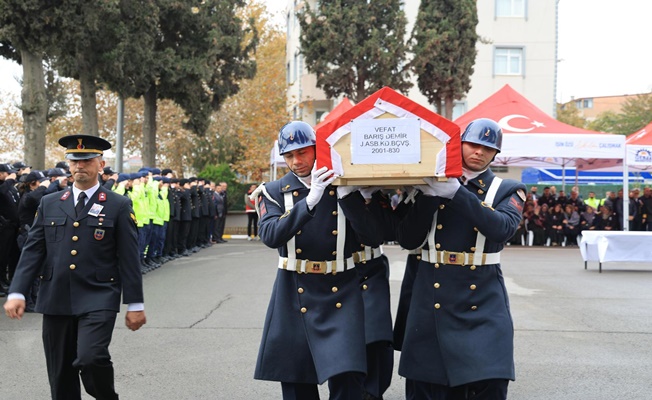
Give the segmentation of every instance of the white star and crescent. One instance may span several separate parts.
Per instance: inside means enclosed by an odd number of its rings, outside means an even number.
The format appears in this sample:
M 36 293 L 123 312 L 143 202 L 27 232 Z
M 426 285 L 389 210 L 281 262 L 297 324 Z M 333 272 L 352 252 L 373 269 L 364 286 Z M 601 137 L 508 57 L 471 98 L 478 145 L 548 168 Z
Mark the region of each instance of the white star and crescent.
M 516 114 L 512 114 L 504 117 L 499 120 L 498 123 L 505 131 L 521 133 L 526 133 L 531 131 L 536 128 L 540 128 L 545 126 L 545 124 L 535 120 L 532 120 L 528 117 L 521 115 Z M 516 128 L 510 125 L 510 121 L 517 118 L 529 120 L 531 125 L 534 125 L 530 128 Z

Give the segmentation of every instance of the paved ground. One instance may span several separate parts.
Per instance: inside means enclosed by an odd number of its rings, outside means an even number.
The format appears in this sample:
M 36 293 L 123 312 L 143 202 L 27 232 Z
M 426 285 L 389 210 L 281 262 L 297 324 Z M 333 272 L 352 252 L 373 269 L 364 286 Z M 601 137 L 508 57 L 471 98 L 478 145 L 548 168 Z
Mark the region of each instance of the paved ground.
M 517 380 L 510 385 L 509 398 L 520 400 L 610 400 L 614 399 L 645 400 L 652 398 L 652 264 L 604 264 L 603 274 L 598 274 L 596 262 L 585 271 L 577 248 L 532 248 L 510 247 L 503 252 L 503 267 L 510 296 L 516 332 L 516 360 Z M 280 399 L 280 388 L 277 383 L 254 381 L 252 377 L 264 317 L 275 273 L 275 252 L 258 242 L 232 240 L 167 264 L 144 277 L 148 324 L 136 333 L 127 330 L 119 319 L 111 348 L 116 370 L 116 385 L 122 399 L 212 399 Z M 20 322 L 10 321 L 0 313 L 0 400 L 47 400 L 49 392 L 40 335 L 40 315 L 30 313 Z M 397 246 L 385 246 L 392 263 L 392 292 L 395 310 L 405 255 Z M 385 400 L 403 399 L 403 379 L 396 375 Z M 327 398 L 326 388 L 322 388 L 322 398 Z

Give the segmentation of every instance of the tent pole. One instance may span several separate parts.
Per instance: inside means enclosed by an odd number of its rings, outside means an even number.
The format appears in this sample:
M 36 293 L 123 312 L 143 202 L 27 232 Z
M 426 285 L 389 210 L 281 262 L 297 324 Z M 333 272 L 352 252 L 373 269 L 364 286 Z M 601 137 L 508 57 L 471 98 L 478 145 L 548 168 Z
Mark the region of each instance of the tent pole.
M 565 193 L 565 179 L 566 167 L 566 163 L 564 158 L 562 158 L 562 186 L 561 191 L 564 191 Z
M 623 200 L 622 223 L 623 231 L 629 231 L 629 186 L 628 181 L 629 177 L 628 166 L 626 156 L 623 162 Z

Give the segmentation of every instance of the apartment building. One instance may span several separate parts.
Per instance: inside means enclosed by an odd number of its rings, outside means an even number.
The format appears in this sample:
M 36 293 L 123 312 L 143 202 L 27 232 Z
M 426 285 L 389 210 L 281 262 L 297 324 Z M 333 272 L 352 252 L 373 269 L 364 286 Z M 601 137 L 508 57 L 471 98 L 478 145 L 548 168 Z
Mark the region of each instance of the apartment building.
M 605 96 L 595 97 L 573 98 L 568 102 L 563 104 L 562 107 L 566 107 L 567 105 L 574 104 L 578 110 L 581 117 L 585 118 L 589 122 L 594 120 L 602 113 L 609 111 L 620 114 L 622 106 L 627 100 L 636 98 L 638 94 L 634 95 Z
M 479 22 L 476 30 L 481 39 L 477 44 L 478 53 L 472 78 L 472 88 L 464 99 L 456 103 L 453 119 L 458 117 L 478 104 L 507 83 L 549 115 L 554 115 L 557 62 L 557 0 L 486 0 L 477 2 Z M 306 3 L 315 8 L 318 0 L 289 0 L 286 9 L 287 35 L 286 62 L 288 89 L 288 111 L 292 117 L 314 124 L 337 103 L 340 99 L 327 99 L 324 93 L 316 87 L 316 77 L 306 71 L 301 53 L 299 40 L 300 28 L 295 12 Z M 408 22 L 406 37 L 410 34 L 418 12 L 420 0 L 404 0 L 403 6 Z M 413 77 L 414 85 L 408 95 L 411 99 L 429 108 L 434 109 L 420 92 Z

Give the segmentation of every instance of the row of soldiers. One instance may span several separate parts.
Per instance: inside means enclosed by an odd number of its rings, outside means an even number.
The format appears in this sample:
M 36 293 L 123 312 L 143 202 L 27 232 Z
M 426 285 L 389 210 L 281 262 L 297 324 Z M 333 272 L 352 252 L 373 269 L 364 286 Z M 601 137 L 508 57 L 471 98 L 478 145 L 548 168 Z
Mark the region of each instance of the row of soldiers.
M 117 173 L 110 167 L 105 167 L 100 177 L 101 184 L 106 188 L 131 198 L 139 230 L 139 250 L 141 258 L 141 272 L 146 273 L 175 258 L 187 256 L 213 244 L 224 243 L 223 236 L 227 211 L 227 183 L 221 182 L 217 183 L 201 178 L 178 179 L 171 169 L 143 168 L 134 174 Z M 23 162 L 17 162 L 13 164 L 0 163 L 0 244 L 6 251 L 0 252 L 0 298 L 5 296 L 14 273 L 24 243 L 42 196 L 67 189 L 73 182 L 67 162 L 60 162 L 53 168 L 44 171 L 34 170 Z M 35 302 L 37 288 L 33 288 L 33 299 L 28 299 L 28 310 L 32 309 Z

